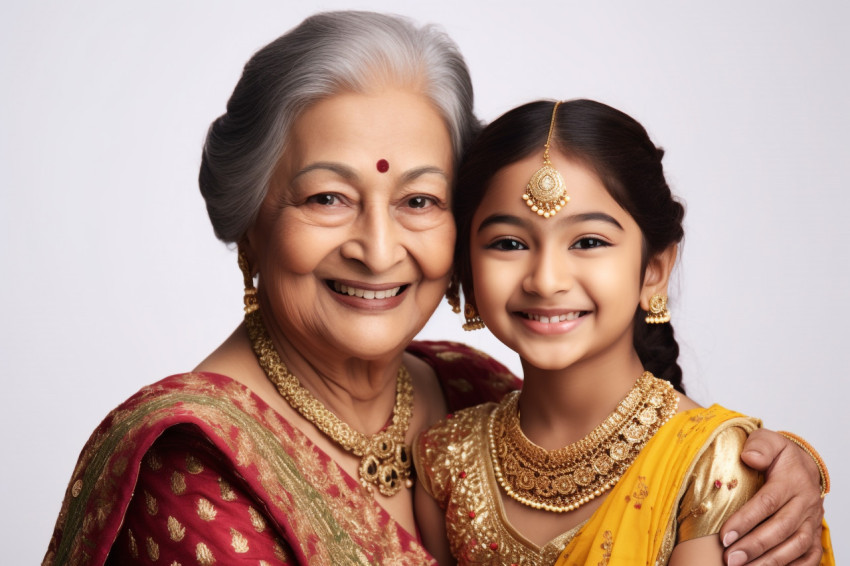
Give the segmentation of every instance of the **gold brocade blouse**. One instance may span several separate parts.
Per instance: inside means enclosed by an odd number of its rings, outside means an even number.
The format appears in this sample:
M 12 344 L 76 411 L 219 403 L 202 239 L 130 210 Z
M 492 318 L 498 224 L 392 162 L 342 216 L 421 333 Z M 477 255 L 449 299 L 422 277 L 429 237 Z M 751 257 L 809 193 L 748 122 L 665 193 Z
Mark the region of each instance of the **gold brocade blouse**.
M 490 459 L 488 429 L 489 416 L 497 405 L 490 403 L 458 412 L 423 434 L 414 445 L 414 462 L 422 485 L 445 511 L 447 533 L 452 552 L 460 564 L 505 564 L 552 565 L 573 539 L 587 535 L 584 528 L 593 518 L 539 547 L 520 534 L 508 521 L 502 504 L 500 491 Z M 756 420 L 743 417 L 706 425 L 718 412 L 726 410 L 716 406 L 678 414 L 658 432 L 677 433 L 668 427 L 681 427 L 677 435 L 679 444 L 700 443 L 691 449 L 695 456 L 683 480 L 663 487 L 673 492 L 674 509 L 667 509 L 668 521 L 661 517 L 647 524 L 664 525 L 654 537 L 647 533 L 641 538 L 658 538 L 660 551 L 652 563 L 665 564 L 676 543 L 719 532 L 723 522 L 756 492 L 762 481 L 760 475 L 742 464 L 740 454 L 748 433 L 759 425 Z M 617 506 L 613 513 L 659 513 L 654 503 L 627 481 L 625 476 L 606 494 Z M 670 453 L 653 444 L 654 437 L 646 445 L 631 467 L 663 468 Z M 643 474 L 633 479 L 645 480 Z M 659 460 L 652 461 L 653 452 Z

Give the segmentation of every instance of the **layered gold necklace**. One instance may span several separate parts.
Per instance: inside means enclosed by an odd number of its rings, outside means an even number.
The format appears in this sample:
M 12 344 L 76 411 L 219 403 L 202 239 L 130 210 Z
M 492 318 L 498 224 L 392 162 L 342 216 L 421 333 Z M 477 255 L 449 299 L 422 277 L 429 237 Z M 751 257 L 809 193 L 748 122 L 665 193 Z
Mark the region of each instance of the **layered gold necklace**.
M 345 450 L 361 458 L 359 469 L 360 483 L 369 490 L 374 486 L 385 496 L 393 496 L 403 486 L 412 487 L 410 447 L 404 442 L 413 410 L 413 389 L 410 374 L 402 364 L 398 371 L 396 385 L 396 397 L 390 425 L 373 435 L 366 435 L 357 431 L 341 420 L 299 382 L 298 378 L 290 372 L 280 358 L 263 324 L 260 312 L 256 310 L 245 315 L 248 334 L 259 363 L 266 375 L 289 405 L 315 426 L 324 434 Z
M 604 493 L 614 485 L 633 462 L 642 448 L 655 432 L 675 414 L 678 406 L 678 396 L 670 382 L 656 378 L 649 372 L 644 372 L 636 382 L 633 388 L 609 417 L 582 439 L 561 449 L 548 451 L 532 443 L 521 431 L 518 404 L 519 392 L 511 393 L 491 414 L 489 425 L 490 452 L 496 478 L 503 489 L 510 497 L 527 506 L 552 512 L 568 512 L 576 509 Z

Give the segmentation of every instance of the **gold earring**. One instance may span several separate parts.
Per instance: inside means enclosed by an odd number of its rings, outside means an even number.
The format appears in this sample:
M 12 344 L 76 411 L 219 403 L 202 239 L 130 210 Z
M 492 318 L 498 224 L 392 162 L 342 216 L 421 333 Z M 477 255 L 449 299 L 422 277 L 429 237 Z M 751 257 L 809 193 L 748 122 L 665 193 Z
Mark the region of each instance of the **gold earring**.
M 478 314 L 475 308 L 471 303 L 467 302 L 464 307 L 464 314 L 466 321 L 461 327 L 466 331 L 472 331 L 484 328 L 485 324 Z
M 671 320 L 671 316 L 670 312 L 667 308 L 667 296 L 656 292 L 649 300 L 649 310 L 645 319 L 647 324 L 660 324 L 667 323 Z
M 456 276 L 452 275 L 450 282 L 445 295 L 447 301 L 454 313 L 461 313 L 460 302 L 460 295 L 459 282 Z
M 238 252 L 238 264 L 243 276 L 243 280 L 245 288 L 243 300 L 244 304 L 244 310 L 247 315 L 259 309 L 258 308 L 257 289 L 254 287 L 253 278 L 245 253 L 240 249 Z
M 552 114 L 550 126 L 544 151 L 544 165 L 533 174 L 522 197 L 531 211 L 545 218 L 553 216 L 565 206 L 570 199 L 565 186 L 563 179 L 558 170 L 553 167 L 549 157 L 550 142 L 554 129 L 557 110 L 561 102 L 557 101 L 555 105 Z

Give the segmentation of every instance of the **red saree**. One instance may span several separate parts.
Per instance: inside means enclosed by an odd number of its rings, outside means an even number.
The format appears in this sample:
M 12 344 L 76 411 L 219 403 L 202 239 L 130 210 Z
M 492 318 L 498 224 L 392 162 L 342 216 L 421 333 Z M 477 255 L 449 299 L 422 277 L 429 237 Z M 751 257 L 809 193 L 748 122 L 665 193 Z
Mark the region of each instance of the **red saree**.
M 144 563 L 175 564 L 427 564 L 433 562 L 415 535 L 403 529 L 349 476 L 307 438 L 243 386 L 223 375 L 204 373 L 172 376 L 143 389 L 109 414 L 86 444 L 77 463 L 43 564 L 91 565 Z M 519 381 L 494 360 L 466 346 L 445 342 L 414 343 L 408 350 L 430 364 L 438 375 L 451 410 L 500 398 L 507 391 L 518 387 Z

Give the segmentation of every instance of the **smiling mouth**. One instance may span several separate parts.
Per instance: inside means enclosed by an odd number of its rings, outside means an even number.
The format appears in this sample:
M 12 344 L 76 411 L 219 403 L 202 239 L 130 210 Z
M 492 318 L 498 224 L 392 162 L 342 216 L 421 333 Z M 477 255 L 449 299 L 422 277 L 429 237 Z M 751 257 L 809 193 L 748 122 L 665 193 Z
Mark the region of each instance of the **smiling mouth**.
M 370 289 L 363 289 L 344 284 L 337 281 L 328 281 L 327 284 L 332 290 L 339 294 L 370 300 L 383 299 L 388 299 L 396 296 L 405 290 L 410 285 L 403 285 L 387 289 L 378 290 Z
M 561 322 L 575 320 L 582 316 L 586 315 L 590 311 L 572 311 L 572 312 L 556 315 L 548 316 L 523 312 L 518 312 L 518 315 L 526 319 L 536 321 L 545 324 L 553 324 Z

